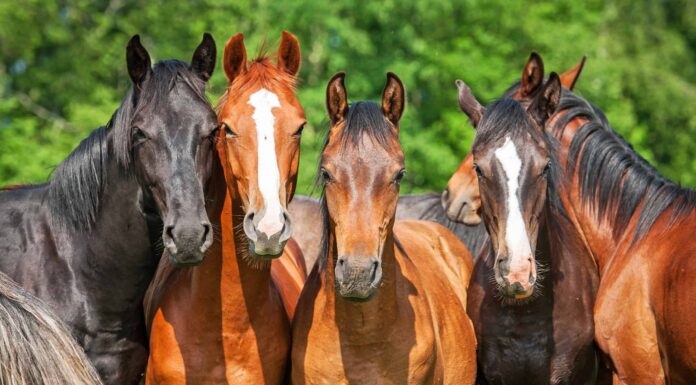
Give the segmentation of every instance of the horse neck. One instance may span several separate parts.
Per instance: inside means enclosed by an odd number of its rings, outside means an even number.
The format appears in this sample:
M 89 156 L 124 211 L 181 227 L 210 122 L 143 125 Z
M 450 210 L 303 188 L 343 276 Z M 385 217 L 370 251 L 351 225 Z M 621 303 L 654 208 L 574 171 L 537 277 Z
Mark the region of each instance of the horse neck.
M 246 312 L 253 318 L 253 309 L 259 309 L 273 297 L 270 272 L 270 262 L 258 262 L 248 253 L 247 240 L 241 228 L 243 218 L 245 214 L 241 201 L 233 197 L 239 195 L 234 191 L 230 192 L 224 178 L 220 176 L 221 181 L 216 188 L 221 197 L 222 206 L 214 213 L 209 213 L 215 231 L 220 232 L 214 236 L 216 240 L 207 255 L 202 264 L 191 271 L 191 283 L 192 297 L 202 302 L 206 306 L 220 306 L 223 314 L 238 315 Z M 219 300 L 209 301 L 210 293 L 217 293 Z
M 133 309 L 133 300 L 137 302 L 141 300 L 154 273 L 159 259 L 156 245 L 161 235 L 161 219 L 155 214 L 147 214 L 142 211 L 141 202 L 142 196 L 140 186 L 134 176 L 126 170 L 112 157 L 105 170 L 107 183 L 101 196 L 99 211 L 92 230 L 72 232 L 73 242 L 86 243 L 83 249 L 89 251 L 66 253 L 65 257 L 75 270 L 82 274 L 90 296 L 94 297 L 93 304 L 109 314 L 127 309 Z
M 556 188 L 565 209 L 575 229 L 575 234 L 579 240 L 589 252 L 600 270 L 607 264 L 613 252 L 619 245 L 621 238 L 615 238 L 612 225 L 605 220 L 600 220 L 589 205 L 584 202 L 581 196 L 581 187 L 577 170 L 571 175 L 569 172 L 568 157 L 572 141 L 580 127 L 588 121 L 583 118 L 576 118 L 569 122 L 564 129 L 563 134 L 559 139 L 560 144 L 556 153 L 562 170 L 560 179 L 564 182 L 558 184 Z M 629 233 L 629 229 L 625 229 L 624 234 Z
M 325 292 L 325 297 L 327 302 L 326 311 L 333 311 L 336 325 L 342 332 L 347 331 L 358 340 L 364 338 L 368 343 L 373 342 L 385 337 L 385 331 L 390 329 L 398 316 L 397 287 L 399 279 L 399 266 L 396 260 L 394 234 L 391 228 L 384 244 L 382 255 L 382 265 L 383 275 L 380 287 L 370 300 L 363 302 L 355 302 L 339 298 L 335 290 L 335 263 L 338 257 L 335 245 L 335 236 L 332 229 L 329 235 L 329 245 L 327 266 L 322 278 L 323 282 L 322 287 Z

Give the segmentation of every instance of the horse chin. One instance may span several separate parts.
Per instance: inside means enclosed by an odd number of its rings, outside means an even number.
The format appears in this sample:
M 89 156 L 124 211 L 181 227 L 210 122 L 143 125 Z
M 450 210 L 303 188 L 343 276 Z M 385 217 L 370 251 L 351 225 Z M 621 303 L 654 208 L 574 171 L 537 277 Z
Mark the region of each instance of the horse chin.
M 524 301 L 534 298 L 535 289 L 534 285 L 530 286 L 527 290 L 522 290 L 517 284 L 515 288 L 513 285 L 506 285 L 504 286 L 498 285 L 499 292 L 505 300 Z
M 277 258 L 281 256 L 285 247 L 286 241 L 271 245 L 270 244 L 260 245 L 249 238 L 249 252 L 254 259 L 263 260 L 272 260 Z
M 342 288 L 341 285 L 337 285 L 337 290 L 340 297 L 344 300 L 352 302 L 366 302 L 372 299 L 377 291 L 377 288 L 371 286 L 363 289 L 359 289 L 354 287 L 350 288 Z
M 204 253 L 195 253 L 187 254 L 184 258 L 181 254 L 176 254 L 168 253 L 170 262 L 176 267 L 190 267 L 197 266 L 201 264 L 204 258 Z

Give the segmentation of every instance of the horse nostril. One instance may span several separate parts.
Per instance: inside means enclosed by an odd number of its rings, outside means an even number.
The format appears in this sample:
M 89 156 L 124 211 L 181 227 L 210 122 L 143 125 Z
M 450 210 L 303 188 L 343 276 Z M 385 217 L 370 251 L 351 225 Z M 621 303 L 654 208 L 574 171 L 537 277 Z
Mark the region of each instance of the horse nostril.
M 209 223 L 205 223 L 204 221 L 203 226 L 204 230 L 203 232 L 202 241 L 204 244 L 207 240 L 210 232 L 211 226 Z
M 339 259 L 338 262 L 341 267 L 345 266 L 344 265 L 344 261 L 345 263 L 344 259 Z
M 165 230 L 165 233 L 167 237 L 171 240 L 174 240 L 174 237 L 173 232 L 174 226 L 167 226 Z
M 371 270 L 370 278 L 370 282 L 374 282 L 377 274 L 377 269 L 379 265 L 379 263 L 375 261 L 372 265 Z

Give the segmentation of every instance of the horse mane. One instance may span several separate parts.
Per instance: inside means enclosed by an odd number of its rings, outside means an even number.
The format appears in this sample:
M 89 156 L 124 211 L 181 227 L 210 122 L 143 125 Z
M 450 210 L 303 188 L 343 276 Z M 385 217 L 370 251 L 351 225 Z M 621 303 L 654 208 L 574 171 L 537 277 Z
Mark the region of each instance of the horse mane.
M 246 71 L 242 74 L 236 77 L 221 96 L 215 105 L 215 110 L 219 112 L 228 101 L 231 95 L 241 95 L 255 85 L 270 89 L 286 89 L 295 94 L 297 83 L 297 78 L 280 68 L 274 63 L 276 56 L 268 54 L 265 41 L 256 57 L 248 62 Z
M 568 175 L 572 176 L 577 171 L 580 185 L 580 195 L 583 202 L 593 210 L 598 220 L 607 220 L 613 226 L 613 235 L 616 239 L 628 226 L 636 210 L 641 206 L 637 224 L 633 236 L 633 243 L 644 236 L 660 216 L 669 208 L 673 208 L 669 226 L 673 225 L 687 216 L 696 204 L 696 191 L 682 187 L 664 177 L 632 148 L 632 146 L 610 127 L 603 113 L 584 99 L 564 89 L 558 111 L 565 112 L 550 129 L 556 137 L 562 137 L 565 126 L 578 117 L 587 121 L 577 131 L 571 142 L 568 154 Z
M 344 119 L 344 125 L 337 138 L 343 146 L 351 145 L 355 146 L 359 146 L 365 135 L 376 143 L 388 149 L 390 139 L 394 139 L 398 135 L 395 130 L 391 127 L 378 104 L 371 101 L 361 101 L 353 103 L 349 106 Z M 323 187 L 321 193 L 321 213 L 323 225 L 321 246 L 318 258 L 320 272 L 324 270 L 328 261 L 329 241 L 329 234 L 330 230 L 329 223 L 329 215 Z M 329 142 L 330 130 L 326 133 L 321 152 L 322 155 Z M 320 173 L 317 174 L 317 182 L 321 176 Z
M 0 384 L 33 385 L 37 384 L 54 385 L 72 384 L 81 385 L 95 385 L 102 383 L 80 347 L 76 344 L 66 326 L 52 313 L 44 303 L 26 292 L 8 277 L 0 272 L 0 363 Z
M 182 83 L 192 90 L 197 97 L 207 102 L 205 94 L 205 82 L 190 70 L 189 63 L 173 60 L 165 60 L 157 63 L 138 91 L 130 90 L 106 126 L 99 127 L 80 143 L 65 160 L 58 165 L 52 174 L 48 189 L 49 205 L 52 217 L 58 224 L 78 230 L 89 231 L 96 221 L 100 206 L 101 196 L 107 183 L 108 165 L 114 158 L 124 173 L 131 173 L 132 159 L 131 122 L 135 114 L 142 111 L 146 113 L 160 107 L 165 98 L 178 83 Z

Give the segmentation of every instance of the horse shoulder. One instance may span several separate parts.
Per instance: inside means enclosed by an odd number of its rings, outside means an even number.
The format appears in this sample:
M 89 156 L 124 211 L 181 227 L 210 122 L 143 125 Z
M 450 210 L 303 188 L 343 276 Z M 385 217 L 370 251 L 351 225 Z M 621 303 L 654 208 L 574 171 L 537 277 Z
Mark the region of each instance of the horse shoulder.
M 395 226 L 395 233 L 403 248 L 404 254 L 401 259 L 409 260 L 417 273 L 419 288 L 423 292 L 428 304 L 436 345 L 435 350 L 439 356 L 437 377 L 444 378 L 445 383 L 474 383 L 476 369 L 475 358 L 476 340 L 472 323 L 466 312 L 467 290 L 473 264 L 471 256 L 467 249 L 457 237 L 444 227 L 436 223 L 421 221 L 399 221 Z

